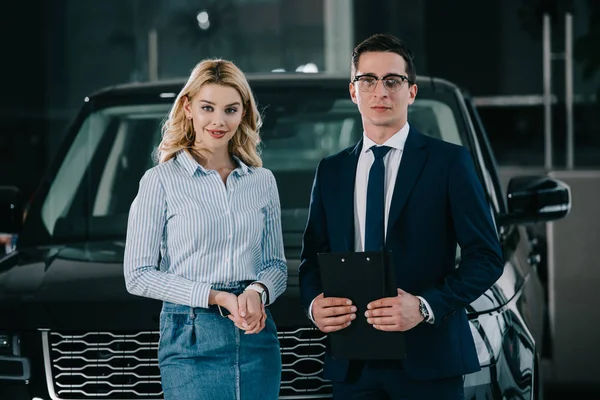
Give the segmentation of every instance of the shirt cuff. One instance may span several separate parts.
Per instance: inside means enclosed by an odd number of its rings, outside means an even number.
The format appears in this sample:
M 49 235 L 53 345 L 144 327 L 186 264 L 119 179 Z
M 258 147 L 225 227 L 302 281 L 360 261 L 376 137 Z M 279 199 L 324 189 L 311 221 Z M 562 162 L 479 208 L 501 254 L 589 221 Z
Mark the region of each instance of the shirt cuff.
M 211 284 L 197 282 L 193 284 L 192 289 L 190 303 L 190 307 L 194 307 L 209 308 L 209 300 L 210 292 L 212 288 Z
M 415 296 L 418 298 L 423 302 L 429 314 L 429 318 L 425 321 L 426 323 L 433 324 L 435 320 L 435 318 L 433 312 L 429 304 L 424 298 L 420 296 Z
M 316 299 L 316 298 L 311 301 L 311 302 L 308 309 L 308 316 L 311 321 L 315 326 L 317 325 L 314 319 L 313 320 L 312 310 L 313 304 Z

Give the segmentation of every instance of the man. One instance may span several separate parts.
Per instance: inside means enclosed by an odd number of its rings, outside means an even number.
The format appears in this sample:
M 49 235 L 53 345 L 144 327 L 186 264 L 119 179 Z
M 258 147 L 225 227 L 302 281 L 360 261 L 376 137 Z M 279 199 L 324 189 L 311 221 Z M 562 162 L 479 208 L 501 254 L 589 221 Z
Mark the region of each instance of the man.
M 373 329 L 404 332 L 408 357 L 397 361 L 365 361 L 334 359 L 326 354 L 324 376 L 333 381 L 334 399 L 419 399 L 463 399 L 463 375 L 479 370 L 478 358 L 464 308 L 486 291 L 502 275 L 503 263 L 497 235 L 484 192 L 467 149 L 425 136 L 407 124 L 408 106 L 413 103 L 417 94 L 416 75 L 411 52 L 402 41 L 390 35 L 374 35 L 357 46 L 352 54 L 352 80 L 349 86 L 351 97 L 361 113 L 364 137 L 357 145 L 320 161 L 315 177 L 299 270 L 302 302 L 309 316 L 321 331 L 328 333 L 346 328 L 356 318 L 367 318 Z M 398 296 L 370 302 L 367 310 L 357 310 L 350 299 L 325 298 L 322 292 L 317 252 L 377 251 L 383 248 L 393 253 Z M 455 255 L 457 243 L 461 246 L 461 263 L 455 268 Z

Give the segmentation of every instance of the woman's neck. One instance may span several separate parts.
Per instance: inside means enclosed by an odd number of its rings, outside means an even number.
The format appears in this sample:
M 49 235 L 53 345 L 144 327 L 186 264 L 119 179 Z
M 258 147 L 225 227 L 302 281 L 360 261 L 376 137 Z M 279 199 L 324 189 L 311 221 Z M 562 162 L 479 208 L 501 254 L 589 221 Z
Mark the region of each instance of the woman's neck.
M 234 162 L 227 148 L 222 148 L 211 152 L 207 151 L 196 151 L 190 152 L 195 160 L 206 169 L 214 170 L 227 169 L 233 169 L 235 166 Z

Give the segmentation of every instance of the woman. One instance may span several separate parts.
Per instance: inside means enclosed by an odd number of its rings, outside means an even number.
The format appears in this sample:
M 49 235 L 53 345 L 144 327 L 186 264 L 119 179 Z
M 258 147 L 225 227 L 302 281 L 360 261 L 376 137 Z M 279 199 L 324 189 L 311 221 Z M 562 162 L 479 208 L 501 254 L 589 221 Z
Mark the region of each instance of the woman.
M 263 167 L 257 151 L 261 121 L 252 93 L 243 73 L 233 63 L 223 60 L 204 60 L 197 65 L 177 98 L 163 127 L 163 137 L 157 151 L 159 164 L 145 173 L 140 182 L 139 191 L 131 207 L 128 224 L 124 269 L 127 288 L 130 293 L 162 300 L 158 357 L 165 400 L 208 399 L 277 399 L 279 390 L 281 371 L 281 360 L 275 324 L 264 306 L 272 303 L 286 289 L 287 273 L 281 230 L 279 197 L 273 173 Z

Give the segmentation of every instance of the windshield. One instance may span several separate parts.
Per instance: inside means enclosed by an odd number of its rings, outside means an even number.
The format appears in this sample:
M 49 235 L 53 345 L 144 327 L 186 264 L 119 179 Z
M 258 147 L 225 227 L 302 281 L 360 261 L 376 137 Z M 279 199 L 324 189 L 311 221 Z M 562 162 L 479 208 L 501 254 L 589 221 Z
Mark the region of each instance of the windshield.
M 60 165 L 49 182 L 46 194 L 37 206 L 37 223 L 31 223 L 28 242 L 43 243 L 62 243 L 70 241 L 115 239 L 122 240 L 125 236 L 129 208 L 138 190 L 138 182 L 145 171 L 155 165 L 151 155 L 160 141 L 160 128 L 172 104 L 165 102 L 148 103 L 148 97 L 141 97 L 138 104 L 117 105 L 98 108 L 83 118 L 69 148 L 63 156 Z M 300 234 L 305 226 L 314 172 L 321 159 L 356 143 L 363 136 L 361 120 L 355 104 L 350 100 L 347 90 L 306 89 L 282 90 L 278 88 L 257 87 L 254 91 L 265 123 L 261 131 L 263 165 L 272 171 L 277 179 L 282 208 L 282 223 L 284 234 Z M 465 128 L 455 94 L 450 92 L 436 93 L 423 90 L 409 109 L 409 123 L 425 134 L 460 145 L 464 144 Z M 300 240 L 286 240 L 287 246 L 300 246 Z

